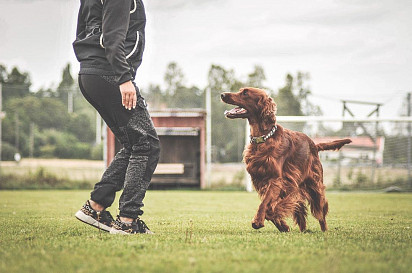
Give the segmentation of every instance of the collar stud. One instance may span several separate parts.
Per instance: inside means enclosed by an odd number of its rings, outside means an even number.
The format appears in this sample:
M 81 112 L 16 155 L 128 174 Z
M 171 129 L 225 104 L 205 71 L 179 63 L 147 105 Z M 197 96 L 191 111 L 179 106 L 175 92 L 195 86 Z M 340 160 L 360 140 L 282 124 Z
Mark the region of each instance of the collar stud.
M 267 135 L 260 136 L 258 137 L 254 137 L 250 135 L 250 143 L 253 144 L 260 144 L 266 142 L 266 140 L 272 136 L 273 136 L 277 129 L 277 127 L 278 126 L 274 125 L 271 130 Z

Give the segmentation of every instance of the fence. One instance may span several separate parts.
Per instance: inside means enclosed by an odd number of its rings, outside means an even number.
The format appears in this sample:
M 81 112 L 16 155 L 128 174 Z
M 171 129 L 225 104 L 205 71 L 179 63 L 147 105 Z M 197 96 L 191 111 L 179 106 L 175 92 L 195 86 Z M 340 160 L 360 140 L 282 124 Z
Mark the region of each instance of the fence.
M 350 138 L 352 143 L 345 146 L 339 152 L 333 151 L 324 151 L 319 153 L 324 169 L 324 182 L 329 188 L 368 189 L 381 189 L 390 187 L 395 190 L 401 190 L 412 189 L 411 170 L 411 156 L 412 152 L 411 143 L 411 131 L 412 119 L 408 117 L 384 118 L 337 118 L 317 116 L 301 116 L 297 117 L 279 116 L 276 121 L 285 128 L 303 132 L 313 139 L 315 143 L 326 142 L 341 138 Z M 247 189 L 251 191 L 250 179 L 247 175 Z M 247 125 L 247 135 L 249 135 L 249 129 Z

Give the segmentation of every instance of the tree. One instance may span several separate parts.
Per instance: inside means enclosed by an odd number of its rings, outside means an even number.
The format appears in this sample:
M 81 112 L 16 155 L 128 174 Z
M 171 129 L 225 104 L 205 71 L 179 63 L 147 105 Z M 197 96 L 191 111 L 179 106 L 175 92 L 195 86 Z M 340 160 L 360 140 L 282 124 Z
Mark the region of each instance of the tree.
M 263 67 L 258 65 L 255 65 L 254 70 L 252 73 L 248 74 L 248 80 L 247 84 L 252 87 L 262 88 L 265 89 L 263 86 L 263 82 L 267 79 L 266 78 Z
M 75 88 L 74 84 L 74 80 L 71 74 L 71 66 L 69 62 L 62 71 L 62 76 L 61 81 L 58 86 L 56 90 L 57 98 L 59 98 L 65 105 L 69 105 L 67 104 L 70 103 L 72 104 L 68 107 L 72 107 L 74 96 L 78 95 L 77 88 Z M 68 101 L 69 96 L 71 96 L 72 101 Z
M 170 108 L 198 108 L 203 107 L 204 103 L 203 91 L 196 86 L 188 87 L 184 85 L 184 75 L 182 71 L 176 63 L 172 61 L 167 67 L 164 77 L 166 87 L 166 91 L 162 91 L 159 85 L 150 85 L 148 92 L 143 92 L 144 97 L 147 99 L 148 103 L 151 107 L 155 109 Z
M 69 114 L 69 120 L 65 128 L 66 131 L 74 135 L 77 139 L 79 141 L 88 143 L 92 143 L 95 139 L 95 128 L 94 115 L 90 115 L 86 113 L 82 112 L 77 112 Z
M 190 87 L 190 88 L 183 86 L 181 86 L 174 94 L 172 97 L 172 102 L 171 107 L 176 108 L 200 108 L 204 106 L 204 99 L 203 90 L 200 89 L 194 86 Z
M 165 101 L 164 95 L 159 85 L 150 84 L 148 88 L 148 91 L 145 91 L 145 89 L 141 89 L 142 96 L 144 97 L 148 104 L 151 110 L 152 109 L 162 109 L 167 108 L 167 105 Z
M 221 101 L 220 96 L 222 92 L 232 92 L 237 91 L 243 84 L 235 78 L 233 70 L 229 70 L 217 65 L 212 65 L 209 70 L 208 77 L 208 87 L 211 91 L 212 117 L 211 115 L 213 129 L 212 132 L 212 143 L 214 148 L 213 161 L 222 162 L 237 162 L 241 161 L 242 156 L 241 152 L 244 146 L 244 141 L 245 121 L 237 120 L 228 121 L 224 115 L 224 111 L 230 107 Z
M 7 82 L 7 75 L 8 77 L 7 68 L 2 64 L 0 64 L 0 83 L 4 83 L 3 84 Z
M 40 133 L 43 129 L 54 128 L 62 131 L 65 130 L 65 125 L 70 120 L 63 104 L 55 98 L 45 98 L 41 99 L 31 95 L 29 95 L 22 98 L 11 98 L 5 105 L 6 117 L 3 121 L 3 141 L 13 144 L 18 140 L 19 146 L 19 151 L 24 155 L 28 155 L 29 147 L 29 141 L 30 129 L 32 122 L 36 128 Z M 17 129 L 18 131 L 18 139 L 16 139 L 17 135 Z
M 292 116 L 315 115 L 321 115 L 321 111 L 319 107 L 311 103 L 309 99 L 311 92 L 307 82 L 309 79 L 309 73 L 298 72 L 296 77 L 290 74 L 287 74 L 285 80 L 285 85 L 279 89 L 277 94 L 274 97 L 275 101 L 278 105 L 277 110 L 277 115 L 282 116 Z M 284 126 L 290 129 L 300 131 L 304 129 L 305 124 L 287 123 L 283 123 Z
M 9 114 L 6 117 L 15 115 L 13 114 L 18 114 L 22 123 L 27 124 L 34 122 L 40 129 L 53 128 L 60 129 L 64 129 L 66 123 L 68 122 L 69 118 L 64 106 L 61 102 L 55 99 L 51 98 L 46 98 L 40 99 L 33 96 L 27 96 L 23 98 L 16 98 L 10 101 L 6 106 L 6 112 Z
M 172 62 L 168 64 L 165 74 L 164 79 L 164 80 L 166 84 L 166 95 L 169 96 L 173 95 L 178 90 L 183 86 L 184 77 L 183 73 L 181 69 L 177 64 L 176 62 Z
M 287 74 L 285 80 L 285 86 L 279 89 L 277 94 L 275 97 L 275 101 L 278 105 L 278 109 L 277 114 L 283 116 L 302 116 L 303 114 L 301 107 L 300 99 L 298 94 L 296 95 L 293 93 L 294 89 L 294 79 L 292 75 Z
M 322 115 L 322 112 L 319 106 L 315 105 L 311 102 L 310 103 L 309 96 L 311 95 L 311 91 L 309 85 L 308 87 L 307 83 L 310 79 L 310 75 L 309 73 L 297 72 L 296 81 L 296 85 L 298 93 L 298 97 L 301 104 L 301 109 L 304 115 Z
M 28 72 L 21 72 L 17 67 L 13 67 L 10 73 L 7 73 L 7 70 L 4 65 L 0 65 L 0 80 L 3 84 L 3 99 L 5 102 L 11 98 L 19 97 L 23 97 L 30 94 L 30 89 L 31 83 L 30 76 Z
M 275 101 L 278 105 L 278 115 L 289 116 L 316 115 L 320 115 L 321 111 L 319 107 L 312 104 L 309 100 L 309 96 L 311 95 L 311 91 L 307 83 L 310 78 L 309 73 L 297 72 L 296 78 L 290 74 L 286 75 L 284 87 L 280 88 L 277 93 L 274 97 Z

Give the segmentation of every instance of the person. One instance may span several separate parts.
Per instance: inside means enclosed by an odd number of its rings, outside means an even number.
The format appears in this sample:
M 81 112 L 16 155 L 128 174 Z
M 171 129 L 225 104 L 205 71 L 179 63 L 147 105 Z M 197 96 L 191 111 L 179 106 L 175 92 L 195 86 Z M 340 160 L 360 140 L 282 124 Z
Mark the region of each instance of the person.
M 142 209 L 144 197 L 159 159 L 160 149 L 159 139 L 155 130 L 144 99 L 134 81 L 137 68 L 141 65 L 145 42 L 145 32 L 146 18 L 144 6 L 142 0 L 81 0 L 77 25 L 76 38 L 73 44 L 74 52 L 80 64 L 79 79 L 79 87 L 86 100 L 95 108 L 123 146 L 104 173 L 100 181 L 96 183 L 89 199 L 74 216 L 83 222 L 111 233 L 131 234 L 142 233 L 152 233 L 145 223 L 139 218 L 143 213 Z M 124 189 L 119 201 L 119 214 L 115 221 L 107 209 L 114 201 L 116 192 Z

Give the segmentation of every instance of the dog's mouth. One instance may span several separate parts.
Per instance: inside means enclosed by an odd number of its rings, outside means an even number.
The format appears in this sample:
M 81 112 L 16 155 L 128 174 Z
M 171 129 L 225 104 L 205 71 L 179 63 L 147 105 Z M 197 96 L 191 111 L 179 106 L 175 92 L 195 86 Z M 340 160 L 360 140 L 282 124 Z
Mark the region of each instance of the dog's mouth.
M 248 111 L 245 109 L 241 107 L 236 107 L 230 110 L 226 110 L 224 113 L 226 117 L 227 118 L 231 119 L 240 118 L 247 118 L 248 114 Z

